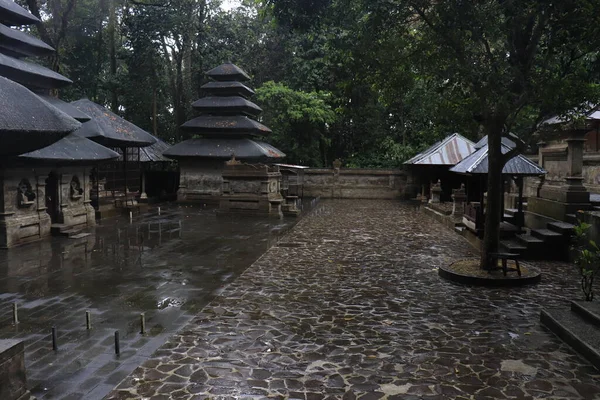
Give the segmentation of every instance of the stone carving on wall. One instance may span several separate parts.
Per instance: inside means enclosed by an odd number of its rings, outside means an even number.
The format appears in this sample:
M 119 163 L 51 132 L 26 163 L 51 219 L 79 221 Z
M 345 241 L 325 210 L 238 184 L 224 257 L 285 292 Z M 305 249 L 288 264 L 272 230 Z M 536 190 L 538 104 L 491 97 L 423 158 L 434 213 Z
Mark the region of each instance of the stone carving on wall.
M 30 207 L 34 202 L 36 198 L 36 195 L 32 188 L 30 183 L 27 179 L 23 179 L 19 182 L 17 193 L 18 199 L 17 199 L 19 207 L 24 208 Z
M 73 176 L 73 177 L 70 183 L 70 195 L 71 199 L 76 200 L 80 199 L 83 195 L 83 190 L 80 183 L 79 179 L 77 176 Z

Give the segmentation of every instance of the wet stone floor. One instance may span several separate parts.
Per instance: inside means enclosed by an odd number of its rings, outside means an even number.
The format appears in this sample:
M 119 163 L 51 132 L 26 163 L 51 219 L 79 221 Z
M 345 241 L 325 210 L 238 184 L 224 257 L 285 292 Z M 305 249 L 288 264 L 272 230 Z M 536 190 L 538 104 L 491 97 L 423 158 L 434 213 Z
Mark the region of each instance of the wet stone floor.
M 182 328 L 224 287 L 242 273 L 286 232 L 297 220 L 259 220 L 218 216 L 213 211 L 199 208 L 162 205 L 161 216 L 155 207 L 131 220 L 127 218 L 102 220 L 89 237 L 78 239 L 56 238 L 0 252 L 0 338 L 18 338 L 24 340 L 28 388 L 37 399 L 101 399 L 137 367 L 147 360 L 169 337 Z M 51 331 L 56 326 L 58 351 L 52 350 Z M 120 355 L 115 356 L 114 331 L 119 331 Z M 140 313 L 145 313 L 146 333 L 140 335 Z M 12 308 L 17 303 L 19 324 L 13 325 Z M 86 311 L 90 311 L 92 330 L 86 330 Z
M 534 287 L 492 289 L 464 286 L 441 280 L 435 268 L 461 258 L 475 255 L 464 240 L 406 204 L 382 201 L 324 201 L 281 240 L 223 291 L 152 356 L 117 386 L 108 399 L 322 399 L 589 399 L 600 398 L 600 373 L 539 324 L 539 308 L 561 306 L 578 296 L 578 280 L 573 267 L 562 263 L 537 263 L 544 272 L 543 281 Z

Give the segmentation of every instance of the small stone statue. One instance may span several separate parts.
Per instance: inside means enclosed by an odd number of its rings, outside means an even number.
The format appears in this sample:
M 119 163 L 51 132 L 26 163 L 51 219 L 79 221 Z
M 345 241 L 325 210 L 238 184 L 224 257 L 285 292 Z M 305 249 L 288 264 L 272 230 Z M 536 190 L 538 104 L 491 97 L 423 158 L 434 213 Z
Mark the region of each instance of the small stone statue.
M 440 203 L 441 201 L 441 195 L 442 191 L 441 184 L 441 180 L 438 179 L 437 183 L 433 185 L 432 186 L 430 191 L 431 193 L 431 197 L 429 201 L 429 203 Z
M 233 165 L 239 165 L 242 163 L 235 158 L 235 154 L 232 154 L 232 158 L 230 160 L 226 161 L 226 165 L 230 166 Z
M 335 161 L 334 159 L 333 165 L 334 169 L 338 169 L 338 171 L 341 167 L 342 163 L 340 159 L 336 159 Z
M 70 183 L 70 194 L 72 199 L 77 199 L 83 196 L 83 190 L 80 186 L 80 184 L 79 179 L 75 176 L 74 175 Z
M 28 180 L 24 179 L 19 183 L 17 192 L 18 198 L 18 205 L 21 207 L 26 207 L 30 206 L 35 201 L 36 195 L 31 186 Z

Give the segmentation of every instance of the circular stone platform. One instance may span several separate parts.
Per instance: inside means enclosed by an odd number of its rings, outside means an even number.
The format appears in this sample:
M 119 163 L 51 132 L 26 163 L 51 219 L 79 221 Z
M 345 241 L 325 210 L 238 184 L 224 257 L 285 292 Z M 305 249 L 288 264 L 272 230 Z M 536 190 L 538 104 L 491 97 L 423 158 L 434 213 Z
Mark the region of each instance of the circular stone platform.
M 541 279 L 541 272 L 530 264 L 523 262 L 519 262 L 522 275 L 520 278 L 516 272 L 508 272 L 505 277 L 501 269 L 490 272 L 479 269 L 479 259 L 471 258 L 473 259 L 465 259 L 457 261 L 446 267 L 439 267 L 438 274 L 444 278 L 459 283 L 486 286 L 519 286 L 538 283 Z M 515 267 L 514 261 L 508 261 L 508 269 Z

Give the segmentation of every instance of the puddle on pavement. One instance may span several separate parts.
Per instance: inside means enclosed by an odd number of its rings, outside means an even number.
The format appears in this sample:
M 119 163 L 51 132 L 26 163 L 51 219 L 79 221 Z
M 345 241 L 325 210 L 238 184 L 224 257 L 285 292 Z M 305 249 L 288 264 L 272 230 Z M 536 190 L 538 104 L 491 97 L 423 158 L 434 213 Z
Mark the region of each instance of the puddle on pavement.
M 0 338 L 16 338 L 25 340 L 28 387 L 38 399 L 62 398 L 67 395 L 89 399 L 102 397 L 165 342 L 167 337 L 181 328 L 219 292 L 280 239 L 299 219 L 276 220 L 219 216 L 213 210 L 162 205 L 160 217 L 154 210 L 134 218 L 131 223 L 127 217 L 101 220 L 90 236 L 82 239 L 53 238 L 0 253 Z M 57 328 L 59 351 L 53 353 L 50 335 L 52 326 Z M 119 330 L 121 355 L 114 356 L 114 333 Z M 17 303 L 20 323 L 15 326 L 12 321 L 12 304 Z M 92 330 L 86 331 L 85 311 L 91 311 Z M 140 313 L 144 313 L 147 333 L 140 335 Z M 310 201 L 306 209 L 315 205 Z

